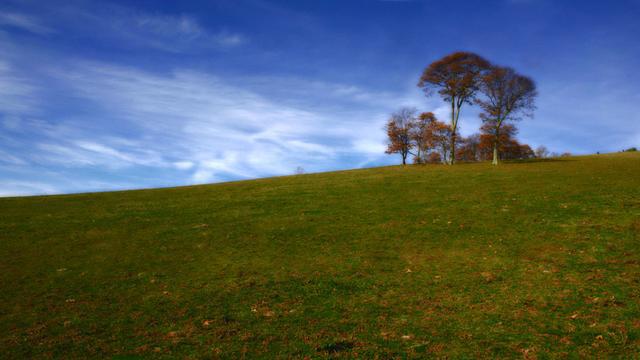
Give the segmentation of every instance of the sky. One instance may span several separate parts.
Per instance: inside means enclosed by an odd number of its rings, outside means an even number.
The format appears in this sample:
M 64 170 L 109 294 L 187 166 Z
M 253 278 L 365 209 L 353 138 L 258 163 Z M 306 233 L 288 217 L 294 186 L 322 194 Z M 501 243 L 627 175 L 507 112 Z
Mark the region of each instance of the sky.
M 510 66 L 536 80 L 539 92 L 535 117 L 518 122 L 519 140 L 534 147 L 544 145 L 552 151 L 579 154 L 616 151 L 640 144 L 640 41 L 640 0 L 592 1 L 544 0 L 473 0 L 450 2 L 431 0 L 315 0 L 107 1 L 77 0 L 55 1 L 3 0 L 0 4 L 0 196 L 54 194 L 187 185 L 293 174 L 298 167 L 313 172 L 399 164 L 399 156 L 385 154 L 385 121 L 394 110 L 406 105 L 433 112 L 442 120 L 447 120 L 447 105 L 436 96 L 427 97 L 415 84 L 426 65 L 453 51 L 474 51 L 496 64 Z M 477 107 L 462 108 L 461 131 L 464 136 L 476 132 L 480 124 Z

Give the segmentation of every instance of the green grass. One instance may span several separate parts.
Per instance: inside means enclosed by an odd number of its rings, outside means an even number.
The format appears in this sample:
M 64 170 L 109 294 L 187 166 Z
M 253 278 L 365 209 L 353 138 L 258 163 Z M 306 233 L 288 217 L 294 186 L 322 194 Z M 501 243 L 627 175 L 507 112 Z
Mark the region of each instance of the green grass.
M 392 167 L 295 176 L 201 186 L 124 192 L 0 199 L 0 358 L 42 357 L 273 358 L 329 357 L 394 358 L 446 357 L 463 358 L 530 358 L 631 356 L 640 352 L 640 153 L 627 153 L 538 162 L 504 164 L 496 168 L 488 164 Z

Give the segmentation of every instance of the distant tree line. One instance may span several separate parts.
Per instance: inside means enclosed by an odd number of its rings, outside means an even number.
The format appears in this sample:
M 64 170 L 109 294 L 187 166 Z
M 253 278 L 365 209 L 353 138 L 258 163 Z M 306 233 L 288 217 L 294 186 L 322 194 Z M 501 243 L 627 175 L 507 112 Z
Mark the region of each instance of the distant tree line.
M 438 120 L 432 112 L 418 113 L 417 109 L 405 107 L 392 114 L 386 125 L 388 140 L 387 153 L 397 153 L 401 155 L 403 165 L 410 159 L 415 163 L 440 163 L 453 164 L 457 161 L 479 161 L 490 160 L 497 165 L 500 160 L 515 159 L 524 159 L 549 156 L 548 151 L 542 147 L 533 151 L 528 145 L 519 143 L 514 136 L 518 133 L 514 122 L 533 115 L 537 93 L 535 82 L 531 79 L 518 73 L 511 68 L 492 64 L 477 54 L 466 52 L 456 52 L 430 64 L 424 71 L 419 80 L 418 85 L 428 97 L 436 94 L 450 106 L 450 119 L 448 124 Z M 478 105 L 482 111 L 480 115 L 482 123 L 479 133 L 466 137 L 459 136 L 460 113 L 463 107 Z

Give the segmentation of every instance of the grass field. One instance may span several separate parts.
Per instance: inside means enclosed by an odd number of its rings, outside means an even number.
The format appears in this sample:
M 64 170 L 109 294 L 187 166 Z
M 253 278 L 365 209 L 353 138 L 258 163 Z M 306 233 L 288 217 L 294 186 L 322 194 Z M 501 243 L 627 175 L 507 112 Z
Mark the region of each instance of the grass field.
M 392 167 L 295 176 L 182 188 L 59 196 L 0 199 L 0 358 L 46 357 L 269 358 L 329 357 L 394 358 L 442 357 L 465 358 L 522 357 L 529 358 L 631 356 L 640 353 L 640 154 L 629 153 L 501 165 L 497 169 L 488 164 Z

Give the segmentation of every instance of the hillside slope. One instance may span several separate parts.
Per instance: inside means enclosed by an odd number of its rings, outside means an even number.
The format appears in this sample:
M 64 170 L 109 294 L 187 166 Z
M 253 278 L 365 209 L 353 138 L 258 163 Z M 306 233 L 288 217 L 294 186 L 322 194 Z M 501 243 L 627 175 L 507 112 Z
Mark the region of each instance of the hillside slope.
M 56 356 L 81 358 L 129 355 L 164 357 L 299 357 L 310 356 L 411 357 L 434 356 L 501 357 L 554 355 L 616 355 L 640 353 L 640 154 L 627 153 L 538 162 L 504 164 L 496 168 L 488 164 L 392 167 L 306 175 L 180 188 L 60 196 L 0 199 L 0 352 L 8 358 Z

